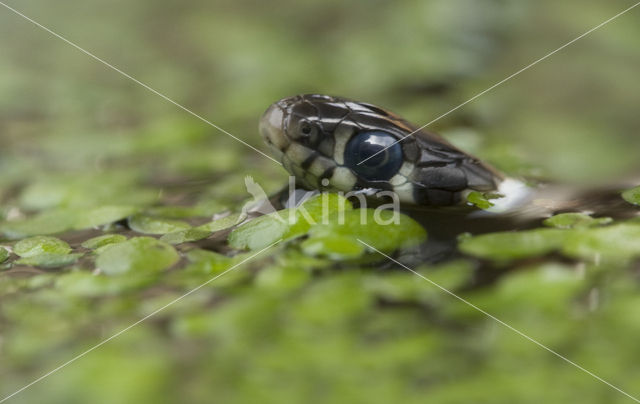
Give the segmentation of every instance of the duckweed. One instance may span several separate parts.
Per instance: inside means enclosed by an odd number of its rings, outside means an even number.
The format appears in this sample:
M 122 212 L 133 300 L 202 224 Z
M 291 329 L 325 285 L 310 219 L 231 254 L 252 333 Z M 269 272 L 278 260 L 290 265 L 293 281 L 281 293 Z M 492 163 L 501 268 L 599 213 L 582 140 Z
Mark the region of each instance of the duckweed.
M 81 246 L 88 249 L 95 249 L 109 245 L 123 242 L 127 240 L 126 236 L 119 234 L 104 234 L 106 235 L 97 236 L 89 239 L 83 242 Z
M 0 263 L 4 262 L 9 256 L 10 255 L 8 250 L 5 247 L 1 246 L 0 247 Z
M 153 273 L 159 272 L 172 266 L 179 260 L 179 256 L 176 250 L 170 245 L 166 243 L 150 237 L 135 237 L 123 242 L 109 245 L 107 248 L 100 251 L 96 259 L 96 267 L 105 274 L 110 275 L 121 275 L 130 272 Z
M 636 205 L 640 205 L 640 186 L 637 187 L 633 188 L 632 188 L 622 192 L 622 198 L 626 201 L 632 204 Z
M 31 257 L 42 254 L 56 254 L 61 255 L 68 254 L 71 250 L 69 244 L 55 237 L 47 236 L 35 236 L 19 240 L 14 246 L 14 252 L 21 257 Z
M 590 227 L 603 225 L 612 223 L 613 221 L 611 218 L 607 217 L 594 218 L 584 213 L 560 213 L 544 220 L 543 224 L 550 227 L 565 229 L 580 227 Z
M 490 219 L 484 234 L 442 240 L 438 227 L 429 235 L 405 215 L 397 225 L 361 224 L 360 215 L 372 220 L 372 212 L 330 193 L 327 205 L 314 198 L 298 209 L 286 209 L 239 224 L 247 195 L 244 179 L 248 174 L 272 197 L 287 183 L 285 170 L 238 142 L 7 12 L 2 15 L 0 86 L 0 400 L 132 324 L 138 324 L 7 401 L 19 403 L 251 403 L 258 402 L 469 403 L 626 403 L 629 399 L 359 242 L 358 238 L 621 389 L 638 398 L 640 317 L 638 221 L 629 219 L 639 204 L 637 188 L 605 195 L 624 213 L 599 204 L 594 215 L 566 213 L 496 232 Z M 71 2 L 39 2 L 35 19 L 73 40 L 256 148 L 267 151 L 256 128 L 258 117 L 271 102 L 286 95 L 315 90 L 375 102 L 421 124 L 468 99 L 547 49 L 555 49 L 568 32 L 580 32 L 622 11 L 619 2 L 581 2 L 568 19 L 566 2 L 429 1 L 389 2 L 281 1 L 276 8 L 265 2 L 109 2 L 109 6 L 90 0 L 75 8 Z M 637 94 L 629 84 L 637 82 L 637 19 L 622 17 L 517 78 L 438 121 L 436 127 L 448 140 L 500 169 L 508 176 L 559 184 L 617 183 L 638 167 Z M 485 210 L 493 199 L 472 193 L 469 201 Z M 283 242 L 237 266 L 266 245 L 281 238 Z M 144 317 L 198 287 L 195 291 L 140 323 Z M 23 2 L 14 2 L 29 17 L 36 9 Z M 448 226 L 445 212 L 441 221 L 424 225 Z M 338 219 L 344 202 L 344 226 Z
M 128 218 L 128 226 L 133 230 L 139 233 L 146 234 L 165 234 L 185 230 L 191 227 L 188 223 L 179 220 L 159 218 L 142 215 L 136 215 Z

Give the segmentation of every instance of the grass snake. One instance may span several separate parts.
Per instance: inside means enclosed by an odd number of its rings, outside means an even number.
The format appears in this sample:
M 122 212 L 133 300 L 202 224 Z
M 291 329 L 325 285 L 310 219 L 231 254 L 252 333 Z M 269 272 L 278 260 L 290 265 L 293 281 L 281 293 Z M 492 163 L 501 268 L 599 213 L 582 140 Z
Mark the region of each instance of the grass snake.
M 298 184 L 304 188 L 348 192 L 363 192 L 369 195 L 374 195 L 381 191 L 393 191 L 402 204 L 430 206 L 446 206 L 457 205 L 465 200 L 465 195 L 471 191 L 485 192 L 498 190 L 505 177 L 495 169 L 455 147 L 437 134 L 416 127 L 397 115 L 374 105 L 326 95 L 310 94 L 285 98 L 271 105 L 260 120 L 260 131 L 266 142 L 289 173 L 295 177 Z

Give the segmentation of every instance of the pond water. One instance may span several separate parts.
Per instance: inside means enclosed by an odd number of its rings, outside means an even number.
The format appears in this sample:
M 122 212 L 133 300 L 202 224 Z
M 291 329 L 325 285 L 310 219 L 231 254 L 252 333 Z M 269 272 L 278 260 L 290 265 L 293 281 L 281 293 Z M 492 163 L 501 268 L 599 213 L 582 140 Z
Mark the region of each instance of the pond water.
M 0 21 L 0 400 L 160 308 L 158 313 L 6 401 L 20 403 L 102 403 L 252 402 L 483 403 L 541 402 L 626 403 L 631 399 L 361 244 L 361 240 L 632 395 L 639 396 L 640 271 L 639 166 L 640 130 L 637 108 L 640 27 L 635 10 L 629 12 L 434 123 L 429 128 L 513 178 L 532 184 L 527 198 L 505 213 L 492 213 L 479 209 L 430 209 L 404 206 L 399 227 L 313 225 L 304 220 L 283 224 L 278 214 L 262 215 L 237 226 L 247 201 L 246 175 L 273 196 L 286 184 L 287 174 L 279 165 L 2 7 Z M 433 1 L 361 2 L 279 0 L 273 2 L 177 1 L 45 2 L 23 0 L 15 8 L 262 152 L 258 121 L 267 105 L 288 95 L 314 92 L 344 96 L 384 106 L 419 124 L 429 122 L 621 11 L 619 2 L 573 0 L 562 2 Z M 308 209 L 317 218 L 322 212 L 312 202 Z

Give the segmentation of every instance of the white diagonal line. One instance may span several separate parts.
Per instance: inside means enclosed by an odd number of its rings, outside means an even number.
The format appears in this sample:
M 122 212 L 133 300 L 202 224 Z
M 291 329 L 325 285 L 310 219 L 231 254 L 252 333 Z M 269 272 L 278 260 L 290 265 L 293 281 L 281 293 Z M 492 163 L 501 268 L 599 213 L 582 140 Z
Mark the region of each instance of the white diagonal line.
M 195 117 L 211 126 L 221 132 L 227 135 L 269 159 L 282 166 L 280 162 L 269 156 L 260 150 L 237 137 L 203 117 L 187 108 L 165 95 L 147 85 L 97 56 L 53 31 L 8 5 L 0 1 L 0 4 L 9 10 L 18 15 L 54 36 L 101 63 L 143 87 L 149 91 L 157 95 Z
M 210 279 L 184 294 L 178 297 L 132 324 L 97 344 L 43 375 L 9 395 L 1 399 L 0 400 L 0 404 L 6 401 L 30 387 L 63 368 L 110 341 L 153 316 L 168 307 L 188 296 L 222 276 L 277 244 L 283 240 L 278 240 L 238 263 L 229 268 L 223 272 Z
M 490 91 L 549 57 L 574 43 L 589 34 L 605 25 L 626 13 L 639 5 L 640 5 L 640 1 L 594 27 L 577 37 L 533 62 L 481 92 L 464 102 L 446 112 L 396 141 L 370 156 L 364 159 L 357 164 L 359 165 L 370 159 L 389 148 L 421 130 L 478 98 L 479 97 Z
M 562 355 L 515 328 L 463 298 L 454 293 L 398 261 L 365 242 L 359 239 L 358 240 L 359 242 L 409 271 L 415 275 L 430 283 L 451 296 L 457 299 L 483 314 L 507 328 L 563 360 L 612 388 L 636 402 L 640 404 L 640 400 L 593 373 Z

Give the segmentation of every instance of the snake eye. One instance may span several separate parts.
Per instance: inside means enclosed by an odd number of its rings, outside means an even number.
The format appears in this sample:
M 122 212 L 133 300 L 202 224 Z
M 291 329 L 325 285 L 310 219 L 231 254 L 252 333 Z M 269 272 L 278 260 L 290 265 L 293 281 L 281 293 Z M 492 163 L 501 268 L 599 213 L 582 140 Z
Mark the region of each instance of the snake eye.
M 344 156 L 345 164 L 358 175 L 369 181 L 382 181 L 387 180 L 394 176 L 400 168 L 403 162 L 403 158 L 401 145 L 397 143 L 393 144 L 396 140 L 393 136 L 386 132 L 373 130 L 357 133 L 347 143 Z

